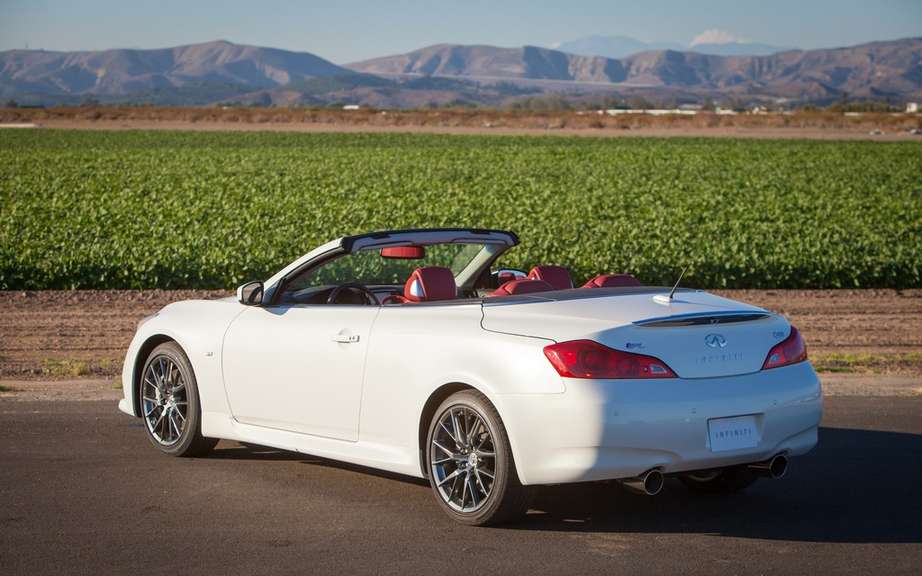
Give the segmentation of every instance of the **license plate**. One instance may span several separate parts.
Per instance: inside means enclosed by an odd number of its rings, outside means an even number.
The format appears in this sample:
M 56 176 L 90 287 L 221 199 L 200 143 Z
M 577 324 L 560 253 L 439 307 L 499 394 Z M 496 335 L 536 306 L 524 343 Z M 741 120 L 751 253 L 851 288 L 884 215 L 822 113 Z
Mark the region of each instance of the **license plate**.
M 737 417 L 714 419 L 708 421 L 708 429 L 711 452 L 718 452 L 757 447 L 760 441 L 760 435 L 755 415 Z

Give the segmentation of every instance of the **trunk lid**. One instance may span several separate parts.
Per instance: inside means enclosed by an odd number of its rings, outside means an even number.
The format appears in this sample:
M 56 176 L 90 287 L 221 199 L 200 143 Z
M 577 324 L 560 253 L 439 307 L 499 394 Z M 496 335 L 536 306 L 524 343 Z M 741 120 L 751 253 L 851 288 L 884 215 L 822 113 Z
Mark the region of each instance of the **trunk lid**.
M 538 295 L 531 298 L 484 300 L 483 328 L 487 330 L 550 339 L 558 342 L 581 339 L 594 340 L 617 350 L 654 356 L 666 363 L 681 378 L 723 377 L 759 371 L 771 347 L 787 337 L 791 328 L 786 320 L 763 309 L 700 291 L 682 290 L 670 301 L 665 296 L 669 290 L 598 293 L 594 290 L 572 290 Z

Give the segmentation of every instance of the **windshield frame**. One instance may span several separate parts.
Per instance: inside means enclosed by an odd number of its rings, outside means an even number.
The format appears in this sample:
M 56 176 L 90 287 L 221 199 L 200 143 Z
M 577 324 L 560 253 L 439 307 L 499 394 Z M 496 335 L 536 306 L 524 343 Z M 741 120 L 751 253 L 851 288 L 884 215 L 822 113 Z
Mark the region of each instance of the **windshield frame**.
M 482 247 L 460 271 L 454 275 L 456 285 L 460 293 L 471 290 L 478 279 L 499 257 L 518 243 L 517 237 L 513 236 L 511 244 L 506 239 L 465 235 L 449 240 L 413 241 L 413 239 L 365 242 L 363 246 L 347 250 L 340 245 L 327 244 L 330 249 L 299 263 L 298 267 L 292 267 L 275 283 L 268 288 L 264 297 L 263 304 L 269 306 L 292 305 L 282 301 L 282 296 L 289 284 L 297 279 L 337 260 L 362 252 L 373 250 L 378 251 L 385 247 L 417 245 L 427 247 L 442 245 L 460 244 L 469 245 L 476 244 Z M 453 300 L 447 300 L 442 302 L 453 302 L 478 300 L 473 297 L 460 297 Z M 440 233 L 450 230 L 434 230 Z

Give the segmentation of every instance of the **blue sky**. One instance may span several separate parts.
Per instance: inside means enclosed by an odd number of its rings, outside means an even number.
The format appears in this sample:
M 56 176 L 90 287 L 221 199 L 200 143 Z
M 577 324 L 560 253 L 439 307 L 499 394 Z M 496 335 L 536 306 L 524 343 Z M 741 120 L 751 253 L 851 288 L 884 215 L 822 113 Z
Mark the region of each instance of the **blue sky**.
M 687 43 L 706 30 L 721 30 L 734 37 L 781 46 L 809 48 L 850 45 L 870 41 L 922 35 L 922 0 L 700 0 L 696 2 L 665 0 L 460 1 L 376 0 L 303 1 L 173 0 L 0 0 L 0 50 L 25 47 L 55 50 L 100 49 L 115 47 L 153 48 L 221 39 L 244 43 L 308 51 L 338 63 L 401 52 L 440 42 L 513 46 L 527 44 L 547 46 L 593 34 L 630 36 L 642 40 Z

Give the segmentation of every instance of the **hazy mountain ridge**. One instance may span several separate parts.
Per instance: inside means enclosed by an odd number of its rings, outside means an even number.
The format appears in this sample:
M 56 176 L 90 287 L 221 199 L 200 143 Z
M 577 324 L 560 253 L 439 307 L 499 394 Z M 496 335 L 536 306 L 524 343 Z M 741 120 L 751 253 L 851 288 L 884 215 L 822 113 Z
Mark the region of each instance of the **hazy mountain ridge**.
M 684 51 L 694 52 L 711 55 L 726 56 L 766 56 L 792 50 L 791 48 L 787 48 L 760 43 L 740 42 L 726 42 L 724 43 L 704 43 L 691 45 Z
M 366 73 L 397 76 L 429 74 L 476 79 L 549 79 L 579 82 L 601 82 L 652 87 L 693 89 L 716 94 L 760 94 L 798 99 L 828 99 L 844 94 L 861 97 L 904 96 L 922 94 L 922 37 L 888 42 L 878 42 L 852 47 L 805 51 L 795 50 L 764 56 L 718 56 L 689 51 L 664 50 L 644 52 L 620 59 L 580 56 L 543 48 L 501 48 L 482 46 L 436 45 L 408 53 L 350 64 L 349 69 Z
M 621 59 L 642 52 L 667 50 L 696 52 L 702 54 L 728 56 L 747 55 L 752 56 L 769 55 L 789 50 L 781 47 L 760 43 L 747 42 L 701 43 L 689 45 L 684 45 L 674 42 L 646 42 L 622 35 L 610 36 L 595 35 L 560 43 L 553 48 L 568 53 L 587 56 L 600 56 L 608 58 Z
M 234 44 L 224 41 L 151 50 L 125 49 L 79 52 L 55 52 L 35 50 L 14 50 L 0 53 L 0 93 L 11 95 L 18 93 L 55 96 L 91 95 L 96 96 L 123 96 L 147 91 L 205 85 L 214 86 L 224 85 L 233 91 L 279 86 L 311 78 L 354 74 L 349 71 L 310 53 Z
M 601 57 L 579 56 L 541 47 L 527 46 L 516 48 L 504 48 L 480 45 L 456 45 L 443 44 L 426 47 L 406 54 L 384 57 L 347 65 L 352 70 L 371 74 L 388 75 L 414 75 L 459 76 L 477 78 L 533 79 L 584 82 L 618 82 L 623 76 L 623 68 L 618 61 Z
M 0 53 L 0 97 L 30 103 L 75 103 L 91 98 L 106 102 L 201 105 L 222 102 L 287 105 L 316 105 L 352 103 L 386 107 L 407 107 L 455 103 L 501 105 L 526 95 L 557 94 L 642 94 L 655 98 L 785 98 L 804 101 L 827 102 L 842 98 L 922 99 L 922 37 L 841 48 L 805 51 L 793 50 L 765 56 L 719 56 L 690 51 L 660 50 L 643 52 L 619 59 L 574 54 L 533 46 L 513 48 L 440 44 L 405 53 L 340 66 L 309 53 L 234 44 L 222 41 L 154 50 L 121 49 L 92 52 L 60 52 L 13 50 Z

